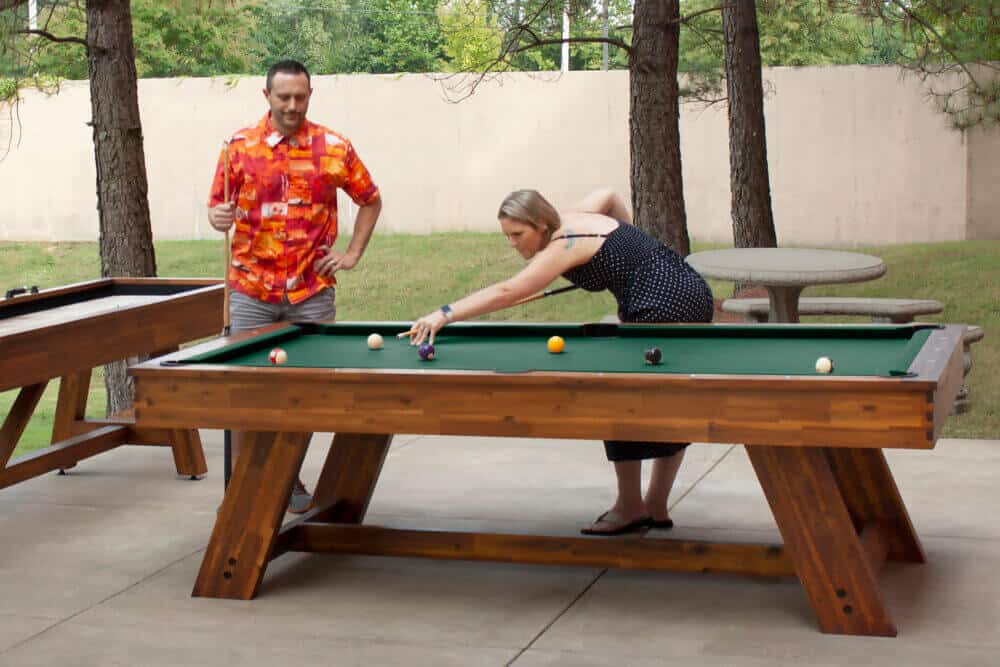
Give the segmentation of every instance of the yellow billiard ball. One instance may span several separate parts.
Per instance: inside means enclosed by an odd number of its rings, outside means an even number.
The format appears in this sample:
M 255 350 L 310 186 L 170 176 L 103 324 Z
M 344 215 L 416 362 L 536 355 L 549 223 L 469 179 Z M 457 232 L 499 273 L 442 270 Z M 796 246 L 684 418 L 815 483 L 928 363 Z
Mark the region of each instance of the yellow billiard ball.
M 833 368 L 833 363 L 831 359 L 827 357 L 821 357 L 817 359 L 815 366 L 816 372 L 821 373 L 828 373 L 832 372 Z
M 553 336 L 548 339 L 547 343 L 547 347 L 550 352 L 554 354 L 561 353 L 565 346 L 565 342 L 563 338 L 559 336 Z

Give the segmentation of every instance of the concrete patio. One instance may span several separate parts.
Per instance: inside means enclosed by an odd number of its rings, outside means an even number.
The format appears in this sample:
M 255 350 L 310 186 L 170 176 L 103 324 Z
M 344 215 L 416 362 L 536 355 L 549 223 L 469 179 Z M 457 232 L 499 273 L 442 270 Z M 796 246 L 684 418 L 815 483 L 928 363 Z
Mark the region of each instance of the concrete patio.
M 886 600 L 900 634 L 894 639 L 822 635 L 797 580 L 368 557 L 289 554 L 271 563 L 258 598 L 250 602 L 191 598 L 190 593 L 222 494 L 222 433 L 203 431 L 210 474 L 200 482 L 178 479 L 167 449 L 126 447 L 84 462 L 67 476 L 49 475 L 0 491 L 0 666 L 235 665 L 660 665 L 994 665 L 1000 648 L 1000 440 L 941 440 L 934 452 L 889 451 L 890 462 L 928 556 L 927 565 L 887 565 L 881 576 Z M 574 534 L 613 499 L 613 474 L 598 442 L 402 436 L 395 439 L 369 512 L 369 522 L 395 526 Z M 671 501 L 676 536 L 744 536 L 754 542 L 781 541 L 742 446 L 700 445 L 690 447 Z M 330 436 L 315 437 L 302 475 L 309 486 L 316 479 Z

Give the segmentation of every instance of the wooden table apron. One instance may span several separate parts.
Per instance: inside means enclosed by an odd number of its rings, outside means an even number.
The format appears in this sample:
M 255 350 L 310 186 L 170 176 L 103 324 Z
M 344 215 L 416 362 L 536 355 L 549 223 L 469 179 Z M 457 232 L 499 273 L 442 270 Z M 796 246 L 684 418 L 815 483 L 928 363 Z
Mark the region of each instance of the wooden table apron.
M 123 444 L 171 446 L 177 474 L 195 477 L 206 474 L 207 467 L 198 432 L 186 426 L 168 429 L 136 427 L 130 414 L 106 419 L 88 419 L 84 416 L 93 367 L 143 354 L 160 355 L 174 351 L 185 342 L 218 334 L 222 324 L 222 284 L 218 281 L 197 279 L 111 278 L 81 283 L 0 302 L 0 314 L 16 318 L 20 312 L 44 313 L 46 308 L 66 307 L 68 315 L 60 321 L 45 321 L 0 334 L 0 391 L 20 388 L 0 431 L 0 489 L 53 470 L 72 468 L 77 462 Z M 60 378 L 51 446 L 8 462 L 50 379 Z M 83 316 L 73 316 L 71 303 L 85 304 L 90 297 L 106 296 L 114 290 L 151 290 L 150 303 L 132 304 Z
M 346 369 L 274 369 L 209 365 L 164 367 L 152 361 L 134 368 L 138 424 L 171 429 L 182 424 L 252 431 L 236 466 L 193 591 L 196 596 L 249 599 L 255 596 L 269 560 L 289 551 L 332 552 L 765 575 L 799 577 L 823 632 L 892 636 L 897 633 L 877 587 L 877 573 L 885 560 L 922 562 L 925 557 L 881 448 L 932 448 L 962 378 L 962 327 L 935 329 L 910 367 L 915 378 L 833 378 L 772 376 L 545 373 L 354 371 Z M 394 433 L 744 443 L 785 544 L 730 544 L 689 540 L 565 537 L 389 529 L 361 524 Z M 280 526 L 291 488 L 312 431 L 336 432 L 314 493 L 314 507 L 299 519 Z M 197 348 L 222 347 L 222 341 Z

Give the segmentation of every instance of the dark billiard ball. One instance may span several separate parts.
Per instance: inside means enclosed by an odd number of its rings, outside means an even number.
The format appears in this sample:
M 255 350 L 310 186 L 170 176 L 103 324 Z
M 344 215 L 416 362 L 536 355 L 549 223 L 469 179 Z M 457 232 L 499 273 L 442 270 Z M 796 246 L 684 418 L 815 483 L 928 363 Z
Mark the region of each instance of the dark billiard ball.
M 424 343 L 419 346 L 418 351 L 418 355 L 421 360 L 433 360 L 435 355 L 435 351 L 434 346 L 428 343 Z
M 657 347 L 649 347 L 645 352 L 644 358 L 647 364 L 655 365 L 660 363 L 662 359 L 662 354 L 661 350 Z

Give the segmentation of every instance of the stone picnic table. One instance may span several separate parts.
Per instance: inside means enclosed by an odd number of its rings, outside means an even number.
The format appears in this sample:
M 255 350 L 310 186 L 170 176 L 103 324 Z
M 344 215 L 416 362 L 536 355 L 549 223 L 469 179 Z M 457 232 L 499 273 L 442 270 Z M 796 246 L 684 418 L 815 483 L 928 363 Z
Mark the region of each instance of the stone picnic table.
M 769 322 L 799 322 L 798 301 L 803 288 L 814 285 L 835 284 L 869 281 L 881 277 L 887 269 L 881 258 L 855 252 L 800 248 L 731 248 L 693 253 L 685 260 L 704 277 L 760 285 L 766 288 L 769 296 Z

